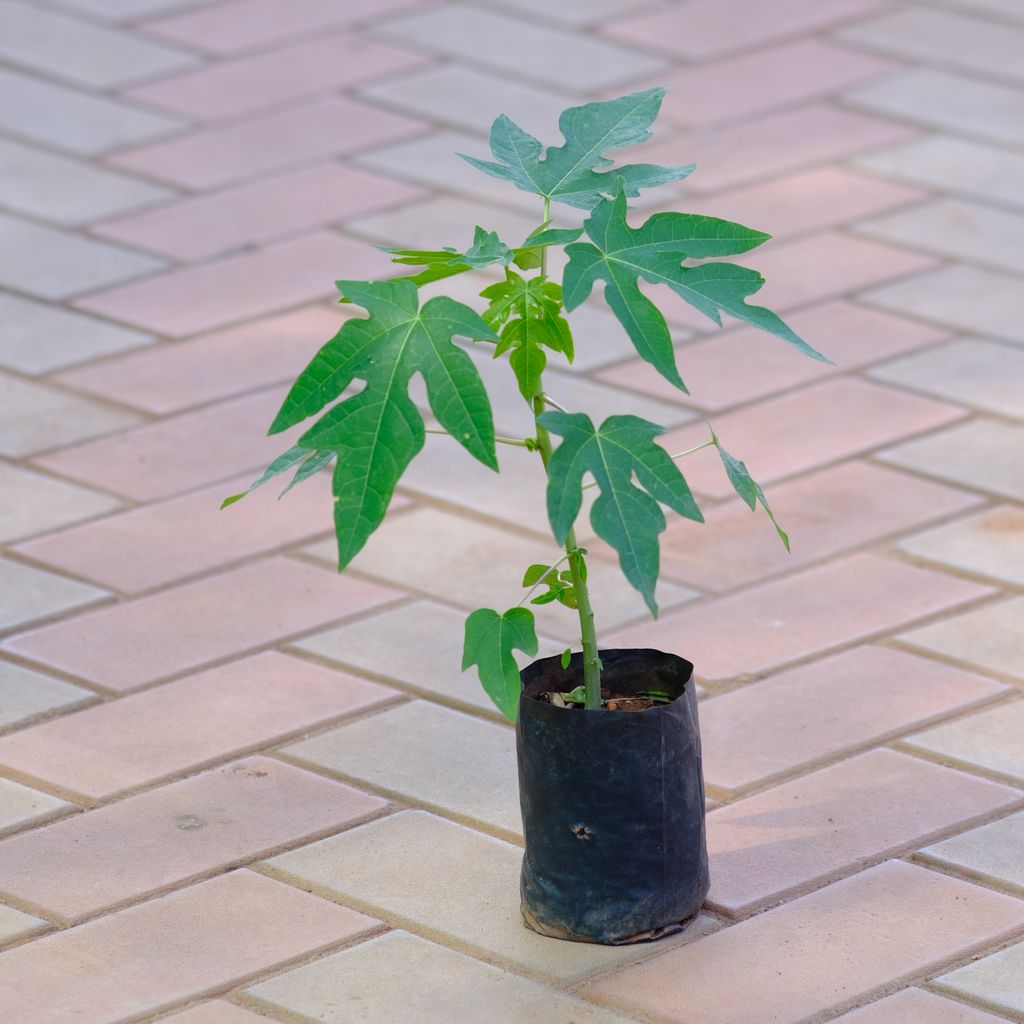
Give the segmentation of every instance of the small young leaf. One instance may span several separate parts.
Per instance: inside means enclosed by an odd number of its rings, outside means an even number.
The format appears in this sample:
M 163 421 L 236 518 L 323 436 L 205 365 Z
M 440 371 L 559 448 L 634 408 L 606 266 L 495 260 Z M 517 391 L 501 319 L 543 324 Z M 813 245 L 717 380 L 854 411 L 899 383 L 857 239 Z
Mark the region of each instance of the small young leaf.
M 534 605 L 542 605 L 550 603 L 560 598 L 564 589 L 558 586 L 552 586 L 549 590 L 532 599 L 530 603 Z
M 572 653 L 571 648 L 566 648 L 562 653 L 560 661 L 562 669 L 567 669 L 570 663 Z
M 761 487 L 752 477 L 743 462 L 730 454 L 722 445 L 717 436 L 713 434 L 713 441 L 718 450 L 729 480 L 736 492 L 753 511 L 759 502 L 772 522 L 776 531 L 787 551 L 790 551 L 790 541 L 788 535 L 777 522 Z
M 652 88 L 607 101 L 594 102 L 564 110 L 559 117 L 559 127 L 565 140 L 563 146 L 544 149 L 541 142 L 503 115 L 494 120 L 490 133 L 490 147 L 496 163 L 458 154 L 468 162 L 488 175 L 510 181 L 519 189 L 582 209 L 591 209 L 614 185 L 616 176 L 622 178 L 627 196 L 638 196 L 641 190 L 686 177 L 695 166 L 667 167 L 649 164 L 626 164 L 612 171 L 598 172 L 596 168 L 607 168 L 613 161 L 604 155 L 609 151 L 643 142 L 651 136 L 650 127 L 657 117 L 666 89 Z
M 473 243 L 462 253 L 453 247 L 446 247 L 439 250 L 423 250 L 386 248 L 382 251 L 393 255 L 392 263 L 425 267 L 419 274 L 390 278 L 391 281 L 409 281 L 419 286 L 460 274 L 470 270 L 495 264 L 509 264 L 514 258 L 513 250 L 503 243 L 495 232 L 488 232 L 479 226 L 474 229 Z M 340 290 L 342 282 L 337 282 Z M 351 301 L 343 297 L 342 301 Z
M 561 693 L 564 702 L 570 703 L 585 704 L 586 700 L 586 689 L 585 685 L 581 685 L 568 692 Z
M 225 498 L 219 507 L 223 509 L 241 500 L 248 494 L 273 478 L 287 471 L 294 466 L 302 462 L 311 454 L 310 449 L 299 445 L 295 445 L 273 460 L 262 475 L 247 488 L 243 491 Z
M 534 563 L 529 566 L 524 574 L 522 582 L 522 587 L 531 587 L 535 584 L 550 571 L 551 566 L 539 563 Z
M 611 416 L 597 429 L 587 415 L 546 411 L 537 422 L 563 439 L 548 462 L 549 480 L 547 495 L 549 517 L 555 539 L 563 543 L 581 508 L 583 475 L 589 470 L 601 491 L 591 510 L 591 523 L 596 533 L 618 551 L 621 568 L 631 584 L 641 593 L 651 612 L 657 614 L 654 591 L 659 569 L 658 535 L 667 527 L 659 502 L 696 522 L 704 519 L 681 472 L 665 450 L 653 441 L 665 429 L 635 416 Z M 634 475 L 640 487 L 633 483 Z
M 511 721 L 515 721 L 521 687 L 519 672 L 512 651 L 517 649 L 532 657 L 537 654 L 538 646 L 533 614 L 525 608 L 513 608 L 500 615 L 497 611 L 485 608 L 474 611 L 465 621 L 465 636 L 462 666 L 463 672 L 475 665 L 482 685 L 500 711 Z

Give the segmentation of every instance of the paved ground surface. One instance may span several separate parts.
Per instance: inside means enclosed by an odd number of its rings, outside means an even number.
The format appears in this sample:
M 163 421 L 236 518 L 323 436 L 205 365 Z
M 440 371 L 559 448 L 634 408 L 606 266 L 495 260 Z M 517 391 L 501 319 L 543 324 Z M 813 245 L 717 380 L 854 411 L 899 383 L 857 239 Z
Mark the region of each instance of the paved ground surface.
M 1024 542 L 1024 137 L 1024 8 L 1019 0 L 690 0 L 530 0 L 448 4 L 398 0 L 40 0 L 0 3 L 0 365 L 0 940 L 0 1019 L 11 1024 L 237 1024 L 677 1021 L 687 1024 L 987 1024 L 1024 1018 Z M 281 502 L 265 491 L 223 514 L 216 504 L 284 446 L 262 437 L 285 383 L 340 322 L 331 282 L 383 272 L 371 243 L 464 244 L 477 222 L 515 237 L 538 220 L 533 201 L 472 172 L 451 151 L 483 153 L 486 124 L 502 109 L 547 139 L 562 106 L 658 82 L 673 86 L 649 158 L 702 164 L 668 203 L 742 220 L 777 235 L 756 261 L 771 279 L 763 295 L 840 366 L 829 370 L 745 329 L 716 333 L 687 310 L 671 306 L 690 403 L 638 363 L 601 307 L 577 316 L 577 371 L 550 373 L 548 391 L 572 407 L 639 412 L 668 424 L 679 448 L 704 436 L 704 415 L 762 479 L 795 543 L 787 559 L 766 522 L 737 503 L 705 451 L 684 466 L 709 510 L 706 529 L 675 523 L 664 537 L 663 617 L 654 625 L 600 557 L 592 573 L 605 638 L 683 652 L 701 673 L 713 886 L 707 911 L 685 937 L 625 951 L 564 944 L 524 932 L 516 908 L 519 831 L 511 733 L 457 668 L 463 616 L 479 603 L 514 603 L 522 565 L 551 557 L 535 463 L 514 448 L 501 483 L 435 437 L 404 483 L 400 508 L 343 579 L 331 572 L 328 481 L 316 479 Z M 504 431 L 529 429 L 508 387 L 495 404 Z M 554 651 L 573 638 L 571 619 L 553 612 L 541 625 Z

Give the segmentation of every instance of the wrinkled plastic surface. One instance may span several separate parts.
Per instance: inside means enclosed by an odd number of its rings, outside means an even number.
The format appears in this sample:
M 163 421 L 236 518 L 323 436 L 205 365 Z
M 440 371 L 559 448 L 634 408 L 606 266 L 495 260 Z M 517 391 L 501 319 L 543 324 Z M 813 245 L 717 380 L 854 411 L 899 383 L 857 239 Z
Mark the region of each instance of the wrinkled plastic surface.
M 523 687 L 516 728 L 521 802 L 526 847 L 521 878 L 522 910 L 527 927 L 543 934 L 576 941 L 619 944 L 653 940 L 680 930 L 704 902 L 709 883 L 700 738 L 691 663 L 651 649 L 602 651 L 602 688 L 625 695 L 651 690 L 666 691 L 676 699 L 640 712 L 565 709 L 534 698 L 545 691 L 568 692 L 582 679 L 579 653 L 563 671 L 558 657 L 537 660 L 521 672 Z

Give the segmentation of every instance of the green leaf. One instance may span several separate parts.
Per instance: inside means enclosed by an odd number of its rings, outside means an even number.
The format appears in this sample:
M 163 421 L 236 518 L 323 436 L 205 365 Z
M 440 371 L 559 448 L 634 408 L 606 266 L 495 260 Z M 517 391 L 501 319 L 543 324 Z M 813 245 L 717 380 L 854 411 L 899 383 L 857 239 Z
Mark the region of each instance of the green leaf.
M 451 340 L 454 335 L 498 339 L 489 326 L 470 308 L 447 297 L 433 297 L 419 309 L 417 288 L 409 281 L 342 282 L 346 296 L 369 311 L 369 318 L 350 318 L 297 378 L 270 429 L 275 434 L 313 415 L 337 399 L 355 379 L 365 381 L 365 388 L 331 407 L 298 441 L 302 448 L 337 452 L 333 483 L 340 569 L 347 566 L 382 520 L 398 480 L 424 443 L 424 420 L 407 392 L 413 374 L 424 377 L 430 406 L 441 425 L 478 460 L 497 471 L 492 412 L 484 387 L 472 358 Z
M 547 362 L 543 347 L 565 354 L 571 364 L 573 356 L 573 342 L 568 323 L 561 316 L 561 286 L 540 277 L 526 279 L 511 271 L 507 271 L 507 279 L 484 288 L 480 295 L 490 301 L 483 315 L 484 320 L 494 328 L 504 325 L 494 355 L 498 357 L 511 349 L 510 364 L 524 399 L 529 402 L 539 391 L 540 379 Z
M 556 541 L 563 542 L 581 508 L 583 476 L 592 473 L 600 492 L 591 510 L 590 520 L 595 532 L 618 552 L 621 567 L 628 580 L 642 595 L 653 615 L 658 614 L 654 594 L 659 568 L 658 535 L 667 527 L 659 502 L 697 523 L 704 519 L 681 472 L 666 451 L 653 441 L 665 428 L 631 415 L 609 417 L 597 429 L 586 414 L 547 412 L 537 418 L 540 424 L 563 439 L 548 462 L 549 480 L 547 496 L 549 518 Z M 640 487 L 633 484 L 634 474 Z
M 295 445 L 273 460 L 262 475 L 242 492 L 226 497 L 219 507 L 223 509 L 241 500 L 247 495 L 270 480 L 302 462 L 310 455 L 310 450 L 300 445 Z
M 741 497 L 751 510 L 755 510 L 759 502 L 772 522 L 778 535 L 788 552 L 790 548 L 790 541 L 788 535 L 777 522 L 761 487 L 752 477 L 743 462 L 730 454 L 722 445 L 717 436 L 713 434 L 712 438 L 718 450 L 729 480 L 737 494 Z
M 591 241 L 567 245 L 569 260 L 563 275 L 565 309 L 575 309 L 589 296 L 597 280 L 605 281 L 604 297 L 633 342 L 640 356 L 680 389 L 686 390 L 677 368 L 670 333 L 662 312 L 640 291 L 639 280 L 665 285 L 720 326 L 722 311 L 779 337 L 822 362 L 830 362 L 791 330 L 776 314 L 765 308 L 746 304 L 745 299 L 763 286 L 764 279 L 756 270 L 722 261 L 684 267 L 682 261 L 745 253 L 766 241 L 770 236 L 738 224 L 710 217 L 678 213 L 655 213 L 637 229 L 626 223 L 626 193 L 620 188 L 614 198 L 600 202 L 583 225 Z
M 392 255 L 394 263 L 425 267 L 418 273 L 389 279 L 393 281 L 409 281 L 419 286 L 485 266 L 511 263 L 514 257 L 514 251 L 504 244 L 495 232 L 488 232 L 477 225 L 472 243 L 463 253 L 452 247 L 446 247 L 439 250 L 423 250 L 388 248 L 382 250 Z M 337 282 L 340 289 L 343 283 Z
M 638 196 L 641 190 L 684 178 L 694 169 L 694 165 L 667 167 L 649 164 L 626 164 L 609 171 L 598 172 L 614 162 L 604 154 L 610 151 L 637 144 L 651 138 L 650 126 L 657 117 L 666 89 L 652 88 L 608 101 L 594 102 L 564 110 L 559 117 L 559 127 L 565 141 L 562 146 L 545 149 L 540 142 L 504 115 L 494 120 L 490 133 L 490 147 L 496 163 L 460 154 L 467 162 L 488 175 L 510 181 L 522 190 L 582 209 L 591 209 L 614 188 L 616 177 L 621 178 L 627 196 Z
M 485 690 L 498 708 L 509 719 L 515 721 L 521 689 L 519 670 L 511 651 L 517 649 L 532 657 L 539 651 L 533 615 L 528 609 L 517 607 L 507 611 L 502 615 L 491 609 L 477 609 L 466 619 L 462 671 L 477 665 L 479 678 Z
M 566 648 L 562 653 L 560 661 L 562 669 L 567 669 L 570 662 L 572 653 L 571 648 Z

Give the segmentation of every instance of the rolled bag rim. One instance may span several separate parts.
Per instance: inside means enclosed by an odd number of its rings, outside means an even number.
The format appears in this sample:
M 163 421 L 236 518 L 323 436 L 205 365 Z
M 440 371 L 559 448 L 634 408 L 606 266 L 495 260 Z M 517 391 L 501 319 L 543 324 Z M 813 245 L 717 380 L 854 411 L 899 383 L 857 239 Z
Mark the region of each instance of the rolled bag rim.
M 692 664 L 679 656 L 647 648 L 602 650 L 603 686 L 625 694 L 661 687 L 675 694 L 673 700 L 638 712 L 566 709 L 535 699 L 542 692 L 572 690 L 582 676 L 582 655 L 574 654 L 564 669 L 558 656 L 536 660 L 521 671 L 522 690 L 516 724 L 517 756 L 525 846 L 521 877 L 522 913 L 527 927 L 542 934 L 575 941 L 615 945 L 649 941 L 680 931 L 699 911 L 709 887 L 701 749 Z

